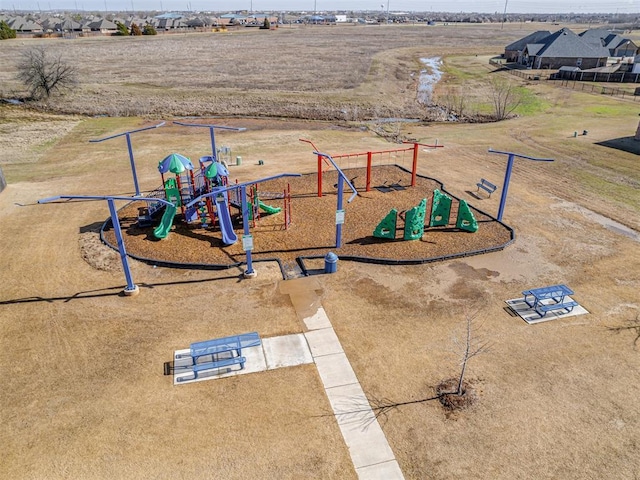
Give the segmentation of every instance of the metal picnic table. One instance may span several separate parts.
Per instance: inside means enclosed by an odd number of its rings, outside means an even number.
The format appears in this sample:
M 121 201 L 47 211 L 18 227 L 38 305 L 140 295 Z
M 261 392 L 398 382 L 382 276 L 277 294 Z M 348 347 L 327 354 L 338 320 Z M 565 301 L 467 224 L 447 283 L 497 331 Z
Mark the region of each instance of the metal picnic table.
M 565 297 L 574 293 L 570 288 L 563 284 L 526 290 L 521 293 L 524 295 L 524 300 L 527 305 L 532 308 L 543 318 L 548 311 L 564 309 L 569 312 L 578 304 L 572 300 L 565 302 Z M 544 303 L 544 300 L 551 300 L 556 303 Z
M 193 365 L 197 365 L 197 359 L 203 356 L 212 355 L 212 360 L 216 361 L 216 357 L 221 354 L 230 353 L 232 357 L 235 351 L 236 356 L 241 356 L 242 349 L 260 345 L 261 341 L 257 332 L 253 332 L 205 341 L 192 343 L 190 347 L 189 355 L 192 359 Z

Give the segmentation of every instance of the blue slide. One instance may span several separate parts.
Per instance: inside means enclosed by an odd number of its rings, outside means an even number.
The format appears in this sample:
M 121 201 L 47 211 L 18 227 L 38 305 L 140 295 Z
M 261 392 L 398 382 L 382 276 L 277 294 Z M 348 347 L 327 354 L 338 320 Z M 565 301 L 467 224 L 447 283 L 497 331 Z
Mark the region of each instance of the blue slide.
M 227 246 L 237 242 L 238 238 L 233 228 L 232 221 L 229 212 L 226 197 L 227 196 L 223 195 L 216 199 L 216 208 L 223 241 Z

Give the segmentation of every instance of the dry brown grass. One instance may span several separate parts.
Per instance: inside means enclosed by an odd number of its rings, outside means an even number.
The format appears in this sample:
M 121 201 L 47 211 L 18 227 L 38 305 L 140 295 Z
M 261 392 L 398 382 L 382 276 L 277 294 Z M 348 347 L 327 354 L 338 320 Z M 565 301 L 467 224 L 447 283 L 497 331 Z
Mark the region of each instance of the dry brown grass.
M 639 243 L 593 221 L 577 207 L 586 207 L 639 228 L 640 212 L 632 185 L 638 178 L 636 154 L 602 146 L 601 141 L 634 134 L 638 113 L 611 100 L 539 88 L 539 93 L 556 99 L 548 113 L 491 125 L 403 125 L 401 134 L 429 142 L 438 137 L 446 148 L 426 154 L 419 172 L 442 180 L 448 190 L 474 203 L 470 193 L 481 176 L 498 183 L 504 171 L 504 158 L 487 154 L 488 147 L 556 158 L 555 164 L 516 163 L 504 220 L 517 230 L 517 243 L 503 252 L 433 265 L 396 267 L 339 262 L 337 274 L 320 277 L 322 303 L 368 397 L 404 402 L 429 398 L 440 381 L 458 373 L 457 359 L 449 351 L 466 309 L 475 304 L 493 351 L 474 360 L 467 377 L 475 385 L 478 401 L 470 408 L 448 417 L 437 402 L 419 402 L 394 409 L 382 418 L 383 428 L 406 478 L 562 479 L 630 479 L 640 471 L 638 354 L 634 331 L 615 333 L 609 329 L 637 318 L 640 262 Z M 338 429 L 313 365 L 175 387 L 161 371 L 173 350 L 202 339 L 255 330 L 265 337 L 303 331 L 289 298 L 278 287 L 280 272 L 274 264 L 260 264 L 256 280 L 241 282 L 239 269 L 216 273 L 153 268 L 133 262 L 133 276 L 143 293 L 134 299 L 118 296 L 124 282 L 120 271 L 97 270 L 83 260 L 80 238 L 109 214 L 104 203 L 27 206 L 39 198 L 62 193 L 108 193 L 132 191 L 125 143 L 87 144 L 89 139 L 147 124 L 139 119 L 85 119 L 44 149 L 37 163 L 19 155 L 2 166 L 10 185 L 0 195 L 0 363 L 5 379 L 0 394 L 3 454 L 0 478 L 192 478 L 203 473 L 229 478 L 356 478 Z M 221 135 L 220 144 L 231 145 L 246 161 L 232 171 L 241 181 L 285 171 L 313 171 L 315 159 L 299 138 L 308 138 L 330 153 L 381 149 L 389 144 L 370 132 L 311 122 L 287 123 L 236 119 L 223 123 L 255 127 L 241 134 Z M 503 302 L 529 287 L 566 282 L 590 314 L 532 326 L 506 314 Z M 173 150 L 195 157 L 208 153 L 208 138 L 202 131 L 165 127 L 133 138 L 143 189 L 158 186 L 157 162 Z M 484 211 L 496 212 L 499 196 L 478 202 Z M 593 101 L 610 109 L 594 115 L 584 109 Z M 571 138 L 572 131 L 589 129 L 589 137 Z M 623 171 L 627 184 L 617 181 Z
M 33 45 L 45 44 L 54 51 L 63 53 L 78 64 L 80 84 L 73 92 L 48 102 L 48 107 L 61 112 L 95 115 L 125 116 L 132 115 L 250 115 L 321 119 L 355 120 L 382 117 L 423 117 L 425 112 L 416 103 L 416 80 L 421 67 L 418 58 L 453 53 L 495 53 L 530 30 L 531 26 L 513 26 L 503 30 L 498 26 L 354 26 L 312 26 L 285 28 L 266 32 L 250 29 L 239 32 L 120 38 L 89 38 L 72 40 L 36 40 L 4 42 L 0 60 L 6 67 L 0 74 L 4 87 L 3 96 L 21 89 L 14 79 L 16 64 L 21 52 Z

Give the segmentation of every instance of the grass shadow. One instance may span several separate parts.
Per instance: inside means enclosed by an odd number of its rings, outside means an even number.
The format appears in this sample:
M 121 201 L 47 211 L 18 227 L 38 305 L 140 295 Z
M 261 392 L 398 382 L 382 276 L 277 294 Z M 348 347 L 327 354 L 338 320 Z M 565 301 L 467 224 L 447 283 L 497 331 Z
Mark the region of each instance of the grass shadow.
M 634 136 L 629 136 L 625 137 L 621 137 L 595 143 L 598 145 L 638 155 L 640 155 L 640 141 L 635 140 Z

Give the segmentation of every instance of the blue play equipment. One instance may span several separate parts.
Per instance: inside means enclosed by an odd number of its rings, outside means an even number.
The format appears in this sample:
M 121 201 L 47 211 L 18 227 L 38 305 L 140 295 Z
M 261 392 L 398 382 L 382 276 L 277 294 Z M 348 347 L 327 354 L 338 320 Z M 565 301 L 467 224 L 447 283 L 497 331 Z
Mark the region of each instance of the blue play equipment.
M 324 159 L 329 161 L 338 172 L 338 189 L 337 196 L 336 219 L 336 241 L 335 248 L 340 248 L 342 244 L 342 225 L 344 222 L 343 198 L 344 192 L 344 183 L 346 182 L 349 187 L 353 192 L 353 193 L 346 202 L 351 203 L 358 194 L 357 190 L 354 187 L 341 169 L 337 165 L 330 155 L 316 151 L 312 152 L 319 157 L 323 157 Z
M 115 204 L 115 200 L 140 201 L 144 201 L 148 203 L 159 202 L 165 205 L 167 209 L 172 208 L 175 210 L 175 205 L 163 199 L 148 197 L 107 196 L 62 195 L 38 200 L 39 204 L 55 202 L 61 200 L 107 200 L 112 223 L 125 276 L 127 285 L 124 290 L 125 295 L 134 295 L 138 293 L 138 288 L 133 281 L 129 265 L 125 246 Z
M 243 224 L 243 231 L 244 237 L 250 237 L 249 216 L 250 210 L 250 206 L 247 200 L 247 186 L 280 178 L 287 177 L 298 177 L 303 176 L 300 174 L 283 173 L 278 175 L 262 178 L 254 181 L 214 188 L 211 192 L 200 195 L 189 202 L 184 206 L 187 208 L 191 207 L 209 198 L 216 198 L 220 195 L 226 196 L 228 191 L 233 191 L 237 189 L 240 191 L 239 197 L 241 202 L 241 208 Z M 245 272 L 245 276 L 254 276 L 255 272 L 253 269 L 251 248 L 245 248 L 247 268 Z M 224 209 L 228 214 L 228 207 Z M 223 230 L 221 220 L 221 230 Z
M 230 245 L 237 242 L 238 238 L 233 228 L 233 226 L 229 211 L 226 192 L 216 197 L 216 210 L 221 230 L 223 243 Z
M 504 210 L 506 203 L 509 184 L 510 178 L 515 157 L 517 157 L 534 161 L 539 161 L 550 162 L 554 161 L 553 159 L 539 158 L 522 155 L 510 152 L 497 151 L 490 148 L 489 153 L 508 155 L 508 159 L 503 183 L 502 192 L 497 218 L 500 221 L 502 221 Z

